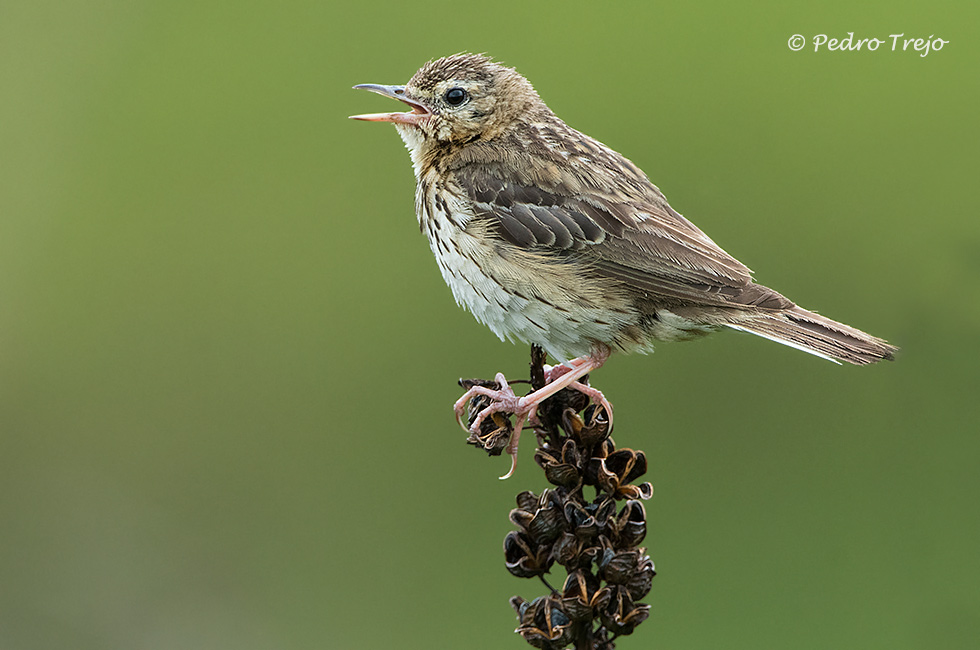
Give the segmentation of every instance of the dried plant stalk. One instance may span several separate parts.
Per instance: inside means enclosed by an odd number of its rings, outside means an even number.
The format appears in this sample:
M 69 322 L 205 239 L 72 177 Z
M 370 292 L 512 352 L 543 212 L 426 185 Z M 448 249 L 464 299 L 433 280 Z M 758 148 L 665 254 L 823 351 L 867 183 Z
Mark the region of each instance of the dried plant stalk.
M 540 578 L 551 593 L 529 601 L 517 596 L 510 599 L 520 621 L 516 631 L 533 647 L 551 650 L 574 647 L 578 650 L 611 650 L 617 637 L 630 634 L 649 616 L 649 605 L 638 602 L 648 594 L 656 570 L 645 549 L 639 546 L 647 532 L 645 510 L 641 502 L 653 496 L 651 483 L 635 483 L 648 469 L 644 452 L 625 448 L 617 449 L 610 435 L 609 416 L 580 391 L 568 388 L 541 403 L 533 426 L 539 445 L 533 458 L 553 486 L 539 495 L 526 491 L 517 495 L 517 507 L 510 512 L 510 519 L 517 528 L 504 538 L 505 566 L 515 577 Z M 480 430 L 466 441 L 497 456 L 506 448 L 512 429 L 507 414 L 497 414 L 483 422 Z M 545 384 L 545 355 L 540 347 L 532 346 L 530 382 L 533 391 Z M 558 563 L 567 573 L 561 591 L 551 587 L 544 577 Z M 487 401 L 479 395 L 469 402 L 470 423 Z M 478 384 L 497 389 L 494 381 L 460 380 L 465 389 Z M 585 496 L 586 487 L 594 494 L 591 500 Z

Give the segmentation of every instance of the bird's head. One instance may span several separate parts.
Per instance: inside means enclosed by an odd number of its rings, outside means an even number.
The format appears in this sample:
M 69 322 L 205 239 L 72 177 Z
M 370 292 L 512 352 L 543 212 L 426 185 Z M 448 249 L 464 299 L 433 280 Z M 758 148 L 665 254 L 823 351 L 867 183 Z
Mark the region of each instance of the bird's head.
M 529 82 L 514 70 L 497 63 L 482 55 L 458 54 L 427 62 L 403 87 L 369 84 L 353 86 L 400 100 L 412 108 L 407 112 L 383 113 L 356 115 L 352 119 L 394 123 L 411 150 L 447 144 L 461 144 L 480 139 L 492 139 L 522 119 L 531 118 L 537 111 L 549 112 Z

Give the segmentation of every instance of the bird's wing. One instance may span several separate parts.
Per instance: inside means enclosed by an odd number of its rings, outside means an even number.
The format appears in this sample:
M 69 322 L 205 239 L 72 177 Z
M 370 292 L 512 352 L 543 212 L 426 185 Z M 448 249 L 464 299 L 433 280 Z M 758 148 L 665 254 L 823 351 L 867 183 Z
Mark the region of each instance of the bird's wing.
M 724 251 L 695 226 L 670 207 L 659 190 L 626 160 L 642 179 L 620 177 L 613 191 L 579 179 L 573 167 L 563 167 L 574 172 L 552 183 L 532 184 L 516 177 L 506 178 L 501 165 L 471 164 L 455 170 L 456 181 L 472 201 L 476 218 L 489 221 L 504 239 L 522 248 L 545 250 L 583 262 L 595 272 L 617 279 L 652 298 L 701 304 L 729 305 L 733 304 L 778 307 L 791 303 L 777 293 L 752 283 L 750 270 Z

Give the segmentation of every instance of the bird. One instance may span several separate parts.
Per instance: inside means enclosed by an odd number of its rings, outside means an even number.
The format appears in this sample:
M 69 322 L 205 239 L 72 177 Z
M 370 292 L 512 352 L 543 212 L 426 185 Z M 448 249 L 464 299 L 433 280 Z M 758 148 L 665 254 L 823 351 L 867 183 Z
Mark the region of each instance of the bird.
M 655 342 L 693 339 L 725 327 L 748 332 L 838 363 L 865 365 L 893 359 L 898 348 L 881 339 L 800 307 L 773 289 L 754 282 L 751 271 L 670 206 L 662 192 L 633 162 L 609 147 L 567 125 L 544 102 L 529 81 L 518 72 L 482 54 L 460 53 L 427 61 L 404 85 L 359 84 L 354 87 L 399 100 L 409 107 L 408 111 L 354 115 L 350 119 L 392 123 L 409 151 L 417 183 L 415 198 L 416 217 L 455 300 L 501 338 L 539 345 L 560 364 L 548 367 L 547 385 L 524 396 L 517 396 L 501 372 L 495 376 L 499 389 L 475 385 L 453 405 L 459 420 L 469 399 L 483 394 L 491 400 L 469 428 L 475 434 L 486 417 L 499 412 L 515 414 L 517 420 L 507 448 L 514 472 L 521 425 L 534 420 L 539 403 L 567 386 L 584 392 L 605 409 L 612 425 L 612 407 L 601 393 L 579 380 L 603 365 L 612 352 L 650 352 Z

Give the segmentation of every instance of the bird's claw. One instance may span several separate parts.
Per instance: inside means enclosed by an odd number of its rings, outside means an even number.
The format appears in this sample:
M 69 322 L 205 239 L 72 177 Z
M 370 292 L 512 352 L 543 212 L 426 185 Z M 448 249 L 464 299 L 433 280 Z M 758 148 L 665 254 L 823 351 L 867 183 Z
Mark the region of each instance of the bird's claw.
M 505 479 L 512 475 L 516 467 L 516 460 L 521 430 L 526 422 L 536 424 L 538 407 L 545 400 L 565 388 L 571 388 L 586 395 L 606 411 L 611 430 L 612 424 L 612 408 L 601 392 L 580 381 L 592 370 L 602 365 L 608 355 L 608 349 L 600 349 L 597 354 L 572 360 L 569 364 L 545 368 L 545 385 L 525 396 L 517 396 L 501 372 L 495 376 L 496 389 L 491 387 L 491 381 L 480 384 L 473 382 L 460 382 L 465 386 L 469 386 L 462 397 L 453 405 L 457 421 L 470 435 L 470 440 L 493 454 L 505 451 L 512 459 L 510 472 L 499 478 Z M 481 428 L 487 418 L 498 413 L 510 414 L 516 417 L 512 431 L 508 433 L 502 426 L 481 439 Z M 490 402 L 468 419 L 469 425 L 464 424 L 463 418 L 472 399 L 483 396 Z M 503 449 L 499 446 L 503 439 L 503 435 L 507 435 L 507 442 Z M 493 444 L 488 443 L 492 438 Z
M 470 433 L 478 433 L 484 420 L 493 413 L 502 412 L 518 414 L 521 398 L 515 394 L 502 373 L 497 373 L 494 380 L 499 388 L 495 389 L 482 385 L 473 385 L 454 403 L 454 410 L 457 421 L 464 430 Z M 463 423 L 463 419 L 467 412 L 467 406 L 470 400 L 478 396 L 485 396 L 491 401 L 490 405 L 481 410 L 469 425 Z
M 583 393 L 590 398 L 593 403 L 599 405 L 606 412 L 608 421 L 608 429 L 611 433 L 613 425 L 613 410 L 611 405 L 601 391 L 581 382 L 577 381 L 569 385 L 569 387 Z
M 470 434 L 472 440 L 483 442 L 481 438 L 481 429 L 487 418 L 499 413 L 515 416 L 515 422 L 512 430 L 509 434 L 504 450 L 512 459 L 510 470 L 501 479 L 509 478 L 515 470 L 517 452 L 521 431 L 525 422 L 536 420 L 537 402 L 518 395 L 512 389 L 502 373 L 498 373 L 495 377 L 496 389 L 486 385 L 471 385 L 454 405 L 455 416 L 461 427 Z M 490 403 L 482 408 L 474 415 L 467 415 L 468 406 L 473 398 L 486 397 Z M 487 445 L 482 446 L 492 453 L 499 453 L 500 449 L 494 452 Z M 467 418 L 468 424 L 463 421 Z

